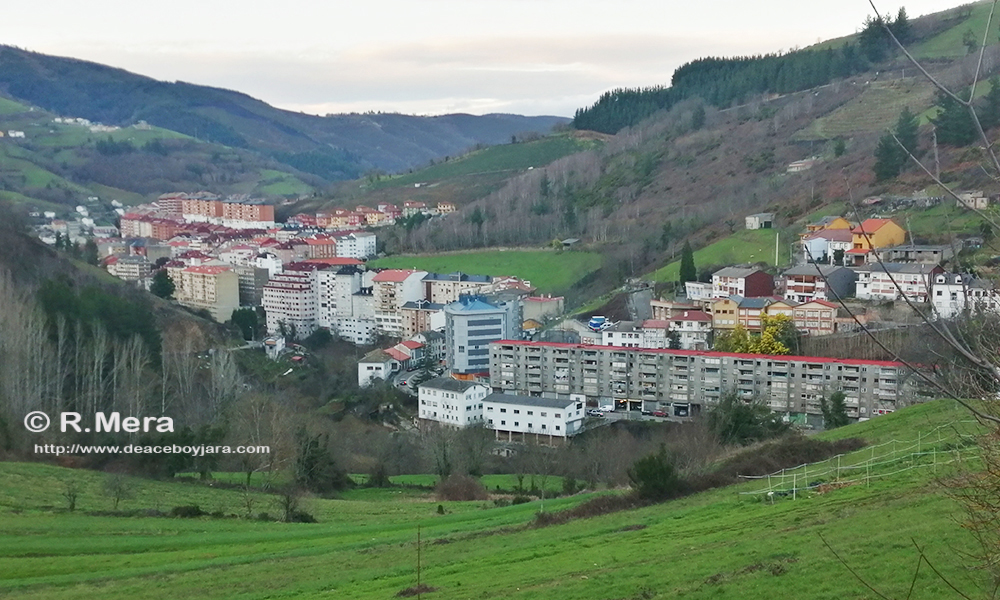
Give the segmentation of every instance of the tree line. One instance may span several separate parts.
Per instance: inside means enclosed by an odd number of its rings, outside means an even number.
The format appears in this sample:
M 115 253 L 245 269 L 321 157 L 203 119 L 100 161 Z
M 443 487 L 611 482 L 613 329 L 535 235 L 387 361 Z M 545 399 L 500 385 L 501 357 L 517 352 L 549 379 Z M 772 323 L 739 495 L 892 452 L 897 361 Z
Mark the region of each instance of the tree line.
M 868 18 L 855 43 L 846 42 L 839 48 L 830 47 L 819 50 L 797 50 L 785 54 L 779 53 L 727 58 L 706 57 L 684 64 L 673 72 L 670 86 L 656 86 L 641 88 L 620 88 L 606 92 L 591 106 L 577 110 L 572 123 L 575 128 L 613 134 L 642 120 L 660 110 L 668 109 L 684 99 L 700 98 L 712 106 L 722 108 L 744 103 L 754 96 L 762 94 L 785 94 L 813 88 L 866 71 L 887 58 L 891 51 L 891 40 L 883 29 L 881 20 Z M 912 40 L 912 30 L 905 9 L 901 8 L 896 18 L 890 20 L 890 27 L 903 42 Z

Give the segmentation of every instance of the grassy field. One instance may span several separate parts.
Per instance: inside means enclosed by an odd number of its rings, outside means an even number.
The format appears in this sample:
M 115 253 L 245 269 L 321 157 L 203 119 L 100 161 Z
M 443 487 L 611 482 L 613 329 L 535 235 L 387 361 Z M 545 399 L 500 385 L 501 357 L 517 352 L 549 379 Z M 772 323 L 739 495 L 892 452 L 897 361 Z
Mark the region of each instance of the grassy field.
M 28 107 L 9 99 L 0 97 L 0 115 L 16 114 L 28 111 Z
M 776 230 L 740 230 L 731 235 L 694 252 L 695 264 L 699 269 L 711 265 L 723 265 L 762 262 L 774 265 L 774 251 Z M 675 281 L 679 278 L 680 259 L 653 272 L 650 276 L 651 280 L 660 282 Z M 793 241 L 788 234 L 783 234 L 778 248 L 779 264 L 787 264 L 789 257 L 789 243 Z
M 890 597 L 904 597 L 911 584 L 917 557 L 912 541 L 924 546 L 935 567 L 968 593 L 971 575 L 960 552 L 971 549 L 971 540 L 956 523 L 957 506 L 945 496 L 930 470 L 915 470 L 857 485 L 765 501 L 739 494 L 756 484 L 724 488 L 661 505 L 542 528 L 527 528 L 540 502 L 495 509 L 491 503 L 441 503 L 406 490 L 359 490 L 358 496 L 342 500 L 312 500 L 309 507 L 322 521 L 317 524 L 288 524 L 235 519 L 94 516 L 60 511 L 62 482 L 72 478 L 85 484 L 81 510 L 107 509 L 107 501 L 97 493 L 101 475 L 36 464 L 0 463 L 0 597 L 16 599 L 147 598 L 151 599 L 388 598 L 415 584 L 417 526 L 422 537 L 422 581 L 436 589 L 427 599 L 505 598 L 542 600 L 709 598 L 770 600 L 775 597 L 827 599 L 872 598 L 823 543 L 824 538 L 848 564 Z M 949 424 L 968 418 L 952 404 L 937 401 L 821 436 L 863 435 L 876 442 L 915 438 L 921 430 L 951 431 Z M 196 484 L 144 482 L 140 497 L 128 503 L 131 508 L 197 503 L 209 509 L 239 510 L 239 494 Z M 917 574 L 914 598 L 952 598 L 950 590 L 926 567 Z M 546 511 L 579 503 L 585 496 L 545 501 Z
M 923 113 L 933 105 L 934 89 L 930 83 L 921 78 L 913 77 L 902 81 L 872 82 L 860 95 L 846 103 L 827 116 L 815 120 L 808 126 L 794 135 L 793 139 L 798 141 L 825 140 L 841 137 L 849 137 L 862 133 L 880 132 L 894 125 L 902 109 L 906 107 L 918 115 Z
M 587 274 L 598 269 L 601 264 L 601 255 L 589 252 L 509 249 L 504 251 L 496 250 L 476 251 L 430 255 L 404 255 L 388 257 L 369 262 L 370 266 L 384 268 L 420 269 L 432 272 L 449 273 L 459 271 L 467 274 L 516 276 L 529 281 L 542 293 L 563 293 Z
M 535 141 L 494 146 L 472 152 L 461 157 L 438 163 L 415 172 L 384 179 L 374 184 L 376 188 L 395 186 L 411 186 L 418 183 L 426 183 L 470 175 L 501 172 L 512 172 L 546 165 L 561 157 L 578 152 L 597 147 L 602 143 L 597 140 L 580 134 L 562 134 L 545 137 Z
M 265 169 L 260 171 L 260 180 L 254 192 L 273 196 L 298 196 L 304 194 L 308 194 L 314 191 L 312 187 L 290 174 L 268 169 Z
M 982 41 L 990 10 L 990 2 L 980 2 L 972 5 L 969 18 L 956 24 L 935 36 L 914 46 L 911 50 L 913 55 L 918 59 L 958 58 L 966 55 L 968 51 L 967 47 L 963 44 L 963 37 L 967 31 L 972 30 L 977 40 Z M 998 22 L 994 17 L 992 30 L 987 43 L 993 43 L 996 39 Z

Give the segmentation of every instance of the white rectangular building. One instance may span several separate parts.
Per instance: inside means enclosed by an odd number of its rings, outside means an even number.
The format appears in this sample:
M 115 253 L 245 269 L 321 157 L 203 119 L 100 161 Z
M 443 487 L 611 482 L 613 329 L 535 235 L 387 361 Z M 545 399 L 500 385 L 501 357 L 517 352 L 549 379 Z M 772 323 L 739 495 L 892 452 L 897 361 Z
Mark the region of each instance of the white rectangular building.
M 585 408 L 583 400 L 578 398 L 560 399 L 524 396 L 499 393 L 492 393 L 482 401 L 483 413 L 487 427 L 493 429 L 497 440 L 512 442 L 533 442 L 543 444 L 556 445 L 564 443 L 567 438 L 582 431 L 585 417 Z
M 440 377 L 419 385 L 418 397 L 419 409 L 418 415 L 422 425 L 428 422 L 455 428 L 462 428 L 483 423 L 484 398 L 488 395 L 490 390 L 487 386 L 471 381 L 458 380 L 450 377 Z

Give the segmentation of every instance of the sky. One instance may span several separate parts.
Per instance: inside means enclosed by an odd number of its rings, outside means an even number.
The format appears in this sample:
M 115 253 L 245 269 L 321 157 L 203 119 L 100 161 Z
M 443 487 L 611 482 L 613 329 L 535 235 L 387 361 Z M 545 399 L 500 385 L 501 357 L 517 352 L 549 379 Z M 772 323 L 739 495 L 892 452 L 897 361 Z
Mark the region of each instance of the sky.
M 112 0 L 38 0 L 6 4 L 0 22 L 0 42 L 39 52 L 91 60 L 167 81 L 182 81 L 237 90 L 282 108 L 316 114 L 377 111 L 427 115 L 458 112 L 569 116 L 611 88 L 667 84 L 675 67 L 705 55 L 737 55 L 787 50 L 855 32 L 872 10 L 866 0 L 698 0 L 370 0 L 353 2 L 312 0 L 174 0 L 159 3 Z M 962 0 L 912 0 L 904 5 L 911 18 L 966 3 Z M 900 4 L 876 4 L 880 11 L 895 14 Z

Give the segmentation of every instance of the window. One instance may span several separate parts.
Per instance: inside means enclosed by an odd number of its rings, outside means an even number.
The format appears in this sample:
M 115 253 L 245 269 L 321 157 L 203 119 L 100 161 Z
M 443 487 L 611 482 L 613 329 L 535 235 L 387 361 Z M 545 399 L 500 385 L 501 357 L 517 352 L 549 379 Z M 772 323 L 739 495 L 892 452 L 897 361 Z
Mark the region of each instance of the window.
M 546 429 L 546 425 L 544 424 L 542 424 L 541 427 L 542 430 L 545 430 Z
M 502 413 L 506 413 L 507 412 L 506 408 L 500 408 L 500 412 Z
M 547 415 L 547 413 L 545 412 L 541 412 L 540 415 L 542 417 L 546 417 Z
M 514 409 L 513 412 L 514 414 L 518 414 L 520 413 L 519 409 Z
M 533 415 L 533 411 L 527 411 L 527 415 L 531 416 Z
M 514 422 L 514 426 L 516 427 L 519 426 L 519 422 Z
M 501 420 L 501 425 L 506 425 L 506 421 L 505 420 Z
M 561 418 L 561 413 L 555 413 L 555 418 Z
M 558 425 L 555 426 L 556 431 L 559 431 L 560 430 L 560 426 Z

